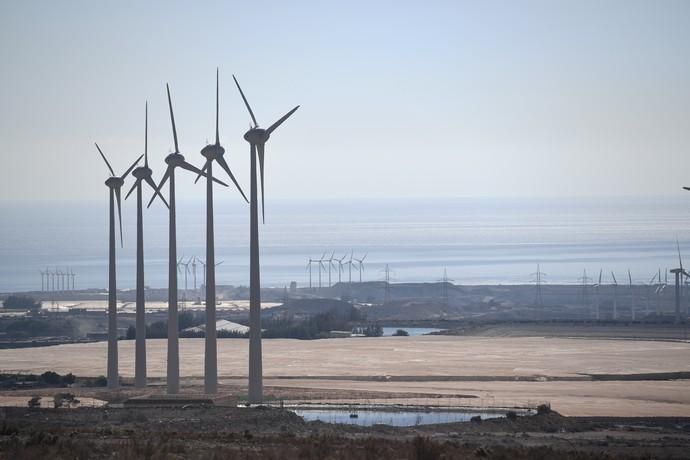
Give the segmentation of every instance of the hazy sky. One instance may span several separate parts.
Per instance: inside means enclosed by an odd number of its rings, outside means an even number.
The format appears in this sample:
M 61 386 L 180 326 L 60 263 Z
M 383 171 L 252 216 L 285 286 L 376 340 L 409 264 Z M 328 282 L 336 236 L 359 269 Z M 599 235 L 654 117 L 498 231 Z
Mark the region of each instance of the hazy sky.
M 232 83 L 231 73 L 237 74 L 261 124 L 267 126 L 296 104 L 303 107 L 273 135 L 267 150 L 267 199 L 305 197 L 571 195 L 669 194 L 690 183 L 690 1 L 464 1 L 228 2 L 20 1 L 0 1 L 0 135 L 2 154 L 1 200 L 106 199 L 106 169 L 92 143 L 97 140 L 120 172 L 143 150 L 144 100 L 150 103 L 150 152 L 155 178 L 159 180 L 172 139 L 165 98 L 165 81 L 171 84 L 181 151 L 191 163 L 202 165 L 200 150 L 213 136 L 215 67 L 221 70 L 221 139 L 243 187 L 248 188 L 248 144 L 241 138 L 250 120 Z M 203 197 L 203 187 L 190 178 L 177 180 L 185 197 Z

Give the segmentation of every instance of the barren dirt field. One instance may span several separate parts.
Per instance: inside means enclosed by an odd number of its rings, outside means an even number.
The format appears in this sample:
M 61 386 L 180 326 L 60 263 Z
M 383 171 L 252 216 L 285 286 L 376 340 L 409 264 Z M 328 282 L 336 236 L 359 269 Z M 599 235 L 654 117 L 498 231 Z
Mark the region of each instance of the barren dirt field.
M 264 340 L 264 370 L 267 386 L 321 390 L 339 390 L 344 398 L 352 390 L 367 390 L 385 393 L 415 393 L 421 395 L 474 395 L 476 400 L 464 400 L 469 404 L 550 402 L 553 408 L 565 415 L 594 416 L 690 416 L 689 381 L 656 376 L 657 380 L 634 374 L 659 374 L 690 371 L 690 344 L 685 342 L 519 337 L 420 336 L 336 339 L 305 341 L 282 339 Z M 79 376 L 95 376 L 105 374 L 106 342 L 36 348 L 0 350 L 0 372 L 41 372 L 52 370 L 62 374 L 71 372 Z M 224 383 L 243 385 L 247 370 L 247 339 L 219 339 L 219 374 Z M 181 339 L 181 373 L 190 383 L 203 374 L 203 339 Z M 165 376 L 166 340 L 149 340 L 147 344 L 149 376 L 157 380 Z M 134 341 L 119 341 L 120 371 L 124 378 L 133 377 Z M 607 375 L 608 381 L 596 381 L 596 375 Z

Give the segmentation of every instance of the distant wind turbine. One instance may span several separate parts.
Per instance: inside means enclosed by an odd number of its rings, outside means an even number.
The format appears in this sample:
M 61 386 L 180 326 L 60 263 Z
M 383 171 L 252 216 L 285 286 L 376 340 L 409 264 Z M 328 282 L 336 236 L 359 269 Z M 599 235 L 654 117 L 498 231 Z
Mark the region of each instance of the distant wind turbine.
M 366 254 L 360 259 L 354 258 L 354 260 L 358 263 L 359 277 L 359 283 L 362 283 L 362 274 L 364 265 L 363 263 L 366 258 L 368 254 Z
M 680 307 L 682 294 L 681 293 L 681 289 L 682 277 L 690 277 L 690 274 L 683 268 L 680 247 L 677 239 L 677 247 L 679 262 L 679 268 L 675 268 L 670 270 L 671 273 L 675 275 L 675 319 L 676 323 L 680 322 Z
M 618 318 L 617 311 L 617 290 L 618 284 L 615 275 L 613 271 L 611 271 L 611 275 L 613 280 L 614 291 L 613 308 L 613 318 L 614 322 Z
M 142 155 L 130 166 L 122 176 L 116 176 L 110 164 L 99 146 L 95 144 L 101 156 L 109 169 L 111 176 L 104 183 L 109 189 L 109 279 L 108 302 L 108 343 L 107 366 L 107 384 L 110 389 L 117 388 L 119 384 L 118 367 L 117 333 L 116 278 L 115 225 L 115 203 L 117 207 L 121 246 L 123 246 L 121 211 L 121 189 L 127 176 L 134 168 L 144 155 Z

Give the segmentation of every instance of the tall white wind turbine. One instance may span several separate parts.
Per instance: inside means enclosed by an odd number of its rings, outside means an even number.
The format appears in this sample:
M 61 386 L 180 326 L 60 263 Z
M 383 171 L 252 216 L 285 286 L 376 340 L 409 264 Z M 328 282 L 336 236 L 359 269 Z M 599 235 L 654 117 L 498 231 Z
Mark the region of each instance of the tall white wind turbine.
M 126 171 L 122 176 L 116 176 L 111 166 L 99 146 L 95 144 L 101 156 L 109 169 L 111 176 L 104 183 L 109 189 L 109 278 L 108 301 L 108 330 L 107 375 L 107 386 L 111 389 L 117 388 L 119 384 L 118 366 L 117 331 L 117 318 L 116 295 L 117 288 L 116 279 L 115 224 L 115 204 L 117 208 L 121 245 L 123 246 L 121 211 L 121 189 L 127 176 L 134 168 L 143 156 L 142 154 Z
M 252 110 L 236 78 L 232 76 L 253 122 L 253 126 L 245 133 L 244 138 L 250 145 L 250 286 L 250 328 L 249 373 L 249 393 L 248 398 L 250 403 L 259 403 L 263 401 L 262 358 L 261 333 L 261 303 L 260 280 L 258 200 L 257 173 L 257 158 L 259 165 L 259 172 L 261 180 L 262 220 L 265 221 L 264 193 L 264 157 L 265 145 L 273 132 L 297 110 L 299 106 L 295 107 L 266 129 L 260 128 Z

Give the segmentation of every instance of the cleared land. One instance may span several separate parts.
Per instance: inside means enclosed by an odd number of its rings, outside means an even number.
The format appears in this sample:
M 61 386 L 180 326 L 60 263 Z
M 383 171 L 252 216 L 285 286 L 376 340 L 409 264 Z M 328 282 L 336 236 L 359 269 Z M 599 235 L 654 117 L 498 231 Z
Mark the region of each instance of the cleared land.
M 347 398 L 349 392 L 366 390 L 391 394 L 402 393 L 434 396 L 470 395 L 476 397 L 475 404 L 481 401 L 517 403 L 549 401 L 555 409 L 566 415 L 669 416 L 690 416 L 690 380 L 649 380 L 675 372 L 690 372 L 690 344 L 686 342 L 520 337 L 421 336 L 344 339 L 305 341 L 278 339 L 264 340 L 264 370 L 267 385 L 293 389 L 336 390 L 341 398 Z M 28 349 L 0 350 L 0 372 L 40 372 L 47 370 L 84 376 L 96 376 L 105 373 L 106 342 Z M 219 340 L 219 372 L 222 382 L 232 386 L 243 385 L 247 369 L 247 340 Z M 203 339 L 182 339 L 180 345 L 182 374 L 190 385 L 203 374 Z M 151 340 L 147 343 L 149 375 L 154 378 L 164 377 L 166 364 L 166 340 Z M 134 341 L 120 341 L 120 370 L 123 377 L 133 377 Z M 606 374 L 610 381 L 593 381 L 593 376 Z

